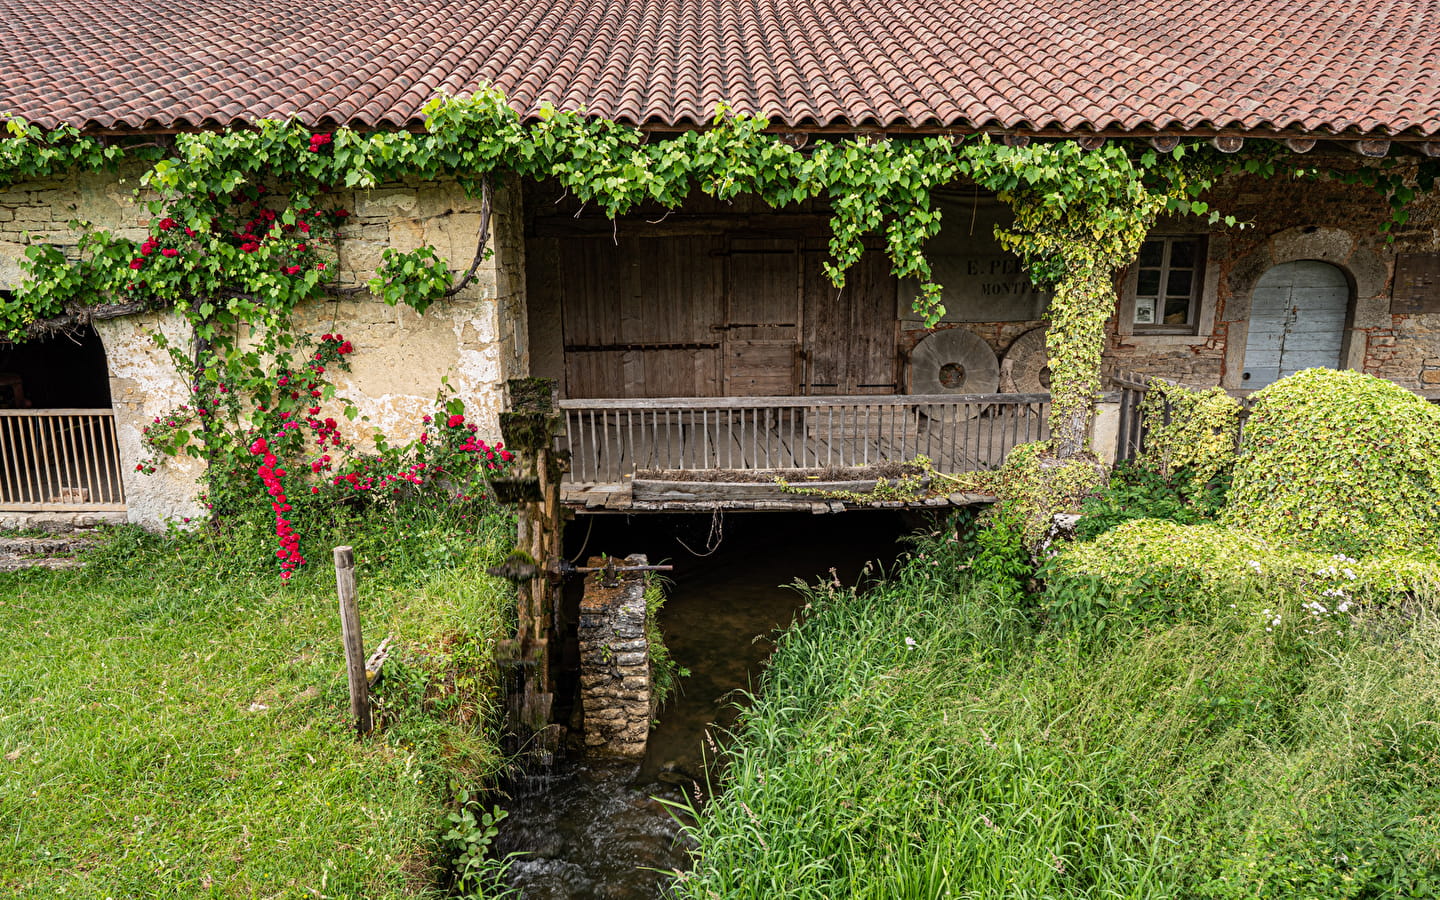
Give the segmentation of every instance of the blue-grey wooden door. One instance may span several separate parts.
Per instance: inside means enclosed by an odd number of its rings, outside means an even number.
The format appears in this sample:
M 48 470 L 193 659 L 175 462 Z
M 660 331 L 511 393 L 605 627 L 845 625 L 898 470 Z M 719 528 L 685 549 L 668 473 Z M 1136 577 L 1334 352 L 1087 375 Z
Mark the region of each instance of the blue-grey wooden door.
M 1305 368 L 1339 368 L 1350 290 L 1347 278 L 1338 267 L 1322 262 L 1305 260 L 1276 265 L 1262 276 L 1253 292 L 1242 379 L 1243 388 L 1258 389 Z

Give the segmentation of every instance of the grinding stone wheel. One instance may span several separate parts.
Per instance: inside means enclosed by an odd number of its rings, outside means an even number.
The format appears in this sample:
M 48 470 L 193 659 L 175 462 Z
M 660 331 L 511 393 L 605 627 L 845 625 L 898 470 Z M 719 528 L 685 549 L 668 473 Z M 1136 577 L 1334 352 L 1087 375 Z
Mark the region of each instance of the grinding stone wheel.
M 995 354 L 982 338 L 968 330 L 956 328 L 934 333 L 920 341 L 911 355 L 911 391 L 915 394 L 995 394 L 999 384 L 999 363 Z M 951 407 L 923 407 L 922 411 L 929 419 L 946 418 L 957 413 Z M 981 406 L 969 407 L 971 416 L 978 415 Z
M 1049 392 L 1048 358 L 1045 345 L 1046 327 L 1042 326 L 1026 332 L 1017 337 L 1006 352 L 1000 367 L 1000 390 L 1005 393 L 1039 394 Z

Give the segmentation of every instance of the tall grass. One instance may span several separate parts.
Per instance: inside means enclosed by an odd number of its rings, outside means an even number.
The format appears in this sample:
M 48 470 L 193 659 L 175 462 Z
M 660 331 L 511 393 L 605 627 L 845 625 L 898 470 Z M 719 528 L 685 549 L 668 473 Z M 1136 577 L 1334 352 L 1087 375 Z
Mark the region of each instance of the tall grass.
M 1045 627 L 1030 599 L 972 580 L 954 542 L 927 540 L 892 579 L 867 592 L 810 586 L 808 619 L 782 636 L 757 698 L 745 711 L 722 789 L 699 821 L 697 866 L 676 887 L 681 897 L 912 898 L 1433 897 L 1440 883 L 1440 624 L 1430 610 L 1370 614 L 1345 633 L 1298 643 L 1267 632 L 1263 593 L 1216 599 L 1221 612 L 1091 639 Z
M 0 886 L 3 897 L 346 897 L 385 898 L 442 896 L 443 871 L 434 851 L 448 800 L 499 765 L 499 751 L 487 726 L 494 711 L 490 648 L 504 630 L 510 591 L 482 570 L 509 550 L 508 522 L 482 515 L 461 533 L 442 517 L 376 513 L 307 532 L 312 565 L 285 584 L 274 571 L 267 523 L 230 523 L 222 534 L 157 537 L 126 528 L 105 541 L 83 570 L 0 574 Z M 343 542 L 357 545 L 361 615 L 369 646 L 392 634 L 399 646 L 379 690 L 382 730 L 360 742 L 351 731 L 328 546 Z

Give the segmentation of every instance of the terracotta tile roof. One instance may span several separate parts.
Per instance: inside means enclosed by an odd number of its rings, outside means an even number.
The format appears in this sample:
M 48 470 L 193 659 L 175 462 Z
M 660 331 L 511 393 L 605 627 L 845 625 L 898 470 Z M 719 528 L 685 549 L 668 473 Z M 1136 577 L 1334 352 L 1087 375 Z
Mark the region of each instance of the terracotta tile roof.
M 417 126 L 419 106 L 438 91 L 462 92 L 486 81 L 498 85 L 525 114 L 545 101 L 641 125 L 681 127 L 708 119 L 717 101 L 798 129 L 848 127 L 1174 132 L 1225 130 L 1435 136 L 1440 129 L 1440 0 L 834 0 L 222 0 L 0 0 L 0 108 L 49 126 L 62 121 L 101 131 L 225 126 L 261 117 L 297 116 L 309 124 L 391 128 Z

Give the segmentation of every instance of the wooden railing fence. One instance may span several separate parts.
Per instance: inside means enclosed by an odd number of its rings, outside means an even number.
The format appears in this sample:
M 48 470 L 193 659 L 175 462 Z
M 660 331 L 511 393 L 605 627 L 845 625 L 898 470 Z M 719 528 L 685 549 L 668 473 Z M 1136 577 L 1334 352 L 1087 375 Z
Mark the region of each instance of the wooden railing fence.
M 125 501 L 112 411 L 107 409 L 48 409 L 40 410 L 0 410 L 0 511 L 68 511 L 125 510 Z
M 941 471 L 954 472 L 997 468 L 1014 445 L 1048 437 L 1049 394 L 997 394 L 983 395 L 609 399 L 564 400 L 559 403 L 566 417 L 566 433 L 559 438 L 559 448 L 570 451 L 572 483 L 609 483 L 648 469 L 728 469 L 737 470 L 845 467 L 909 460 L 923 454 Z
M 1114 387 L 1118 388 L 1120 405 L 1116 462 L 1134 459 L 1143 452 L 1149 425 L 1146 421 L 1148 414 L 1142 410 L 1142 404 L 1146 396 L 1156 383 L 1171 383 L 1164 379 L 1132 373 L 1117 373 L 1108 377 Z M 1240 401 L 1240 430 L 1237 436 L 1237 446 L 1244 441 L 1244 429 L 1251 412 L 1251 395 L 1239 395 L 1231 392 Z M 1172 406 L 1168 401 L 1160 405 L 1161 424 L 1169 424 L 1172 413 Z M 1440 404 L 1440 396 L 1420 394 L 1430 402 Z

